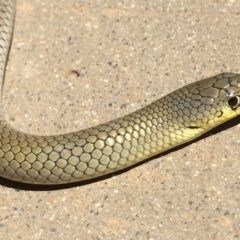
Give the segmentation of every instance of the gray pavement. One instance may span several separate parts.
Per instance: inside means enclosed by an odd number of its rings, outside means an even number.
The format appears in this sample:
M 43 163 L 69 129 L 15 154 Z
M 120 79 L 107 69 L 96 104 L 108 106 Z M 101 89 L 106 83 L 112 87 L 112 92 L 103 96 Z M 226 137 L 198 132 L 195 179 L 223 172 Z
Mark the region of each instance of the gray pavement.
M 192 1 L 132 0 L 128 1 L 106 0 L 91 1 L 87 0 L 18 0 L 14 39 L 10 55 L 4 90 L 4 106 L 7 120 L 16 128 L 29 133 L 40 134 L 56 134 L 69 132 L 99 124 L 131 112 L 186 84 L 222 72 L 240 72 L 240 4 L 239 0 L 219 1 Z M 1 194 L 0 239 L 100 239 L 236 239 L 240 239 L 240 127 L 238 118 L 203 138 L 175 151 L 171 151 L 128 171 L 118 175 L 87 184 L 78 184 L 69 188 L 43 189 L 0 181 Z

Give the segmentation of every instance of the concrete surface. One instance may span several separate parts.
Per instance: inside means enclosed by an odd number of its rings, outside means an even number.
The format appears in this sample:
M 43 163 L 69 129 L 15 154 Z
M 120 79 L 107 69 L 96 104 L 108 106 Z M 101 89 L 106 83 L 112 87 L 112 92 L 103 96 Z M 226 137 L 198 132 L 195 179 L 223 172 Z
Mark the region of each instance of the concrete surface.
M 129 1 L 119 0 L 78 1 L 74 0 L 18 0 L 15 30 L 5 83 L 4 94 L 4 103 L 7 120 L 17 129 L 36 134 L 52 134 L 65 133 L 94 125 L 129 113 L 190 82 L 225 71 L 240 72 L 240 4 L 239 0 L 217 1 L 193 1 L 133 0 Z M 172 151 L 121 174 L 88 184 L 79 184 L 62 189 L 32 187 L 8 182 L 1 180 L 1 190 L 0 239 L 129 239 L 240 239 L 240 131 L 239 118 L 203 138 L 182 148 Z

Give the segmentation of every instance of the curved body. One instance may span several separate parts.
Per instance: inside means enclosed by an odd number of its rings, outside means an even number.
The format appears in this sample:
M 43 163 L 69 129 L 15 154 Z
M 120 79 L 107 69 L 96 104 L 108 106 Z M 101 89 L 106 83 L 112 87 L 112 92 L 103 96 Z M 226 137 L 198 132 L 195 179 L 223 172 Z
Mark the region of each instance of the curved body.
M 231 73 L 223 73 L 212 77 L 198 81 L 175 91 L 137 111 L 121 118 L 87 129 L 67 134 L 52 136 L 38 136 L 26 134 L 14 129 L 5 121 L 2 112 L 0 120 L 0 176 L 17 181 L 38 184 L 59 184 L 80 181 L 93 178 L 131 166 L 152 156 L 194 139 L 218 125 L 239 114 L 240 75 Z M 14 19 L 14 0 L 0 0 L 0 19 L 2 24 L 0 28 L 0 77 L 3 84 L 5 68 L 12 35 Z

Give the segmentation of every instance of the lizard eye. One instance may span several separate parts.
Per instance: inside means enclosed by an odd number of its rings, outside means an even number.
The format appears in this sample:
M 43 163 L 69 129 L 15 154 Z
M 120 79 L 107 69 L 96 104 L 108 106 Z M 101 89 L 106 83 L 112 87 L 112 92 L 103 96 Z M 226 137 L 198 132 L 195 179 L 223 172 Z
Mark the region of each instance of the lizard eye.
M 239 106 L 239 102 L 240 100 L 238 96 L 234 96 L 230 98 L 229 98 L 227 102 L 227 105 L 233 109 L 235 109 Z

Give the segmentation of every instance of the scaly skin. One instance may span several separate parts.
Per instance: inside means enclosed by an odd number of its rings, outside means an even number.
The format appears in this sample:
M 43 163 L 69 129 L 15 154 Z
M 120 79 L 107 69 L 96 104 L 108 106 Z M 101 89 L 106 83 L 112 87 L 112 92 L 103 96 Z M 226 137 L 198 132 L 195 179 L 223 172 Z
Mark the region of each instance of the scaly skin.
M 135 112 L 121 118 L 87 129 L 67 134 L 52 136 L 38 136 L 26 134 L 14 129 L 5 121 L 2 112 L 0 116 L 0 176 L 16 181 L 37 184 L 60 184 L 85 180 L 120 170 L 137 163 L 157 154 L 194 139 L 218 125 L 239 114 L 240 74 L 223 73 L 212 77 L 198 81 L 173 92 L 166 96 Z M 0 77 L 3 84 L 5 68 L 12 35 L 15 3 L 11 0 L 0 0 Z

